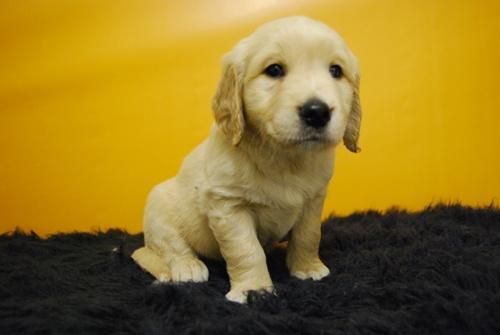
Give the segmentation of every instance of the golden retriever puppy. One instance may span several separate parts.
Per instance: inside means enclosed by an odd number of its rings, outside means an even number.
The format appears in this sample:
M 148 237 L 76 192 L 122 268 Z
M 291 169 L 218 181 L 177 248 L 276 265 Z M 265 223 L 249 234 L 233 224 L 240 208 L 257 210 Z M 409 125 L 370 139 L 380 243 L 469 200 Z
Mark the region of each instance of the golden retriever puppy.
M 208 267 L 197 257 L 222 258 L 226 261 L 231 288 L 226 297 L 232 301 L 245 302 L 248 290 L 272 290 L 273 286 L 266 263 L 265 251 L 271 243 L 288 238 L 287 265 L 292 276 L 302 279 L 320 280 L 330 272 L 318 256 L 321 226 L 320 217 L 327 188 L 334 166 L 334 147 L 342 141 L 350 151 L 357 152 L 361 115 L 359 99 L 359 75 L 357 61 L 340 36 L 326 25 L 305 17 L 288 17 L 267 23 L 239 42 L 223 59 L 221 79 L 213 101 L 215 122 L 207 139 L 186 157 L 177 176 L 158 185 L 149 193 L 144 218 L 145 247 L 136 250 L 132 258 L 160 281 L 185 282 L 202 282 L 208 279 Z

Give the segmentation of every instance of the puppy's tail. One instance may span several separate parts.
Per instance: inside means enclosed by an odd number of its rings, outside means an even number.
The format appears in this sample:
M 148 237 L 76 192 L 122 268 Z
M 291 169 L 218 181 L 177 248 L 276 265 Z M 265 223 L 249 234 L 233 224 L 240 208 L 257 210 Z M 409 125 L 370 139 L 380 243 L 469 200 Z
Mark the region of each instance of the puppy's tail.
M 162 282 L 166 282 L 171 281 L 171 273 L 169 268 L 164 262 L 154 251 L 147 247 L 141 247 L 133 252 L 131 256 L 134 261 L 144 270 L 148 272 L 154 276 L 158 281 Z

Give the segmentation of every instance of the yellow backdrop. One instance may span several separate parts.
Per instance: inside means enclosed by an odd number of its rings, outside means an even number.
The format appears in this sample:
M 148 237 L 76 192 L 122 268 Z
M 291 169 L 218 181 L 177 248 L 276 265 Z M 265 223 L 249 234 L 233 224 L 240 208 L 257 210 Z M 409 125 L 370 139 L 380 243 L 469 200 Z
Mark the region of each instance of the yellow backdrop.
M 361 137 L 362 154 L 354 155 L 339 147 L 337 170 L 326 204 L 325 215 L 333 211 L 342 214 L 365 208 L 383 209 L 395 205 L 415 210 L 439 201 L 459 201 L 472 205 L 496 203 L 500 194 L 500 92 L 500 34 L 500 1 L 423 0 L 419 1 L 381 0 L 298 1 L 282 0 L 187 0 L 183 1 L 151 0 L 26 0 L 0 2 L 0 231 L 12 230 L 17 226 L 44 234 L 60 231 L 103 229 L 120 226 L 134 232 L 140 231 L 143 205 L 148 190 L 156 183 L 175 174 L 184 156 L 207 135 L 212 118 L 209 104 L 218 79 L 220 57 L 242 37 L 267 20 L 291 14 L 308 15 L 328 23 L 343 35 L 360 60 L 362 71 L 362 102 L 364 113 Z

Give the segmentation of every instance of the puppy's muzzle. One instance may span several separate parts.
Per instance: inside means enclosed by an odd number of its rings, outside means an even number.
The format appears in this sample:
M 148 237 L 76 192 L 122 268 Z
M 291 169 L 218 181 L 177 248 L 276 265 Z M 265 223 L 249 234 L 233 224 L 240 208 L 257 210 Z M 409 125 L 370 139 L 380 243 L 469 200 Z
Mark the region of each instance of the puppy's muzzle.
M 303 105 L 299 109 L 299 115 L 301 120 L 305 125 L 313 128 L 318 130 L 323 128 L 327 125 L 331 118 L 331 114 L 333 109 L 329 107 L 326 103 L 318 99 L 310 99 Z

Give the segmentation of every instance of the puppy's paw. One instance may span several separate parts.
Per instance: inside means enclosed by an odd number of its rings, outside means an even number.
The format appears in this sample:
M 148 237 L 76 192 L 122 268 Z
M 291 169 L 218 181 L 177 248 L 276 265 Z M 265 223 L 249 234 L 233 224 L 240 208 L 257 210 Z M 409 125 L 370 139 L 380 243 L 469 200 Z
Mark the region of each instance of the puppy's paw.
M 273 293 L 274 291 L 273 286 L 271 286 L 267 285 L 259 288 L 243 289 L 237 288 L 232 288 L 226 295 L 226 299 L 230 301 L 242 304 L 246 304 L 248 299 L 248 292 L 251 291 L 255 291 L 263 293 Z
M 243 304 L 245 304 L 247 301 L 248 291 L 231 290 L 225 296 L 227 300 L 238 303 Z
M 316 280 L 320 280 L 325 277 L 329 275 L 330 272 L 328 268 L 322 261 L 318 259 L 318 260 L 306 264 L 302 264 L 299 266 L 292 266 L 290 270 L 291 275 L 302 280 L 311 279 Z
M 163 273 L 158 274 L 158 276 L 156 280 L 155 279 L 154 284 L 161 284 L 166 283 L 171 281 L 171 277 L 170 273 L 166 272 L 161 272 Z
M 193 257 L 191 258 L 176 259 L 171 262 L 171 273 L 172 281 L 177 282 L 204 282 L 208 280 L 209 273 L 207 268 L 205 264 L 200 260 Z

